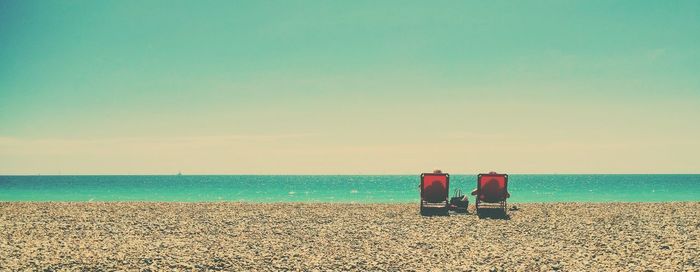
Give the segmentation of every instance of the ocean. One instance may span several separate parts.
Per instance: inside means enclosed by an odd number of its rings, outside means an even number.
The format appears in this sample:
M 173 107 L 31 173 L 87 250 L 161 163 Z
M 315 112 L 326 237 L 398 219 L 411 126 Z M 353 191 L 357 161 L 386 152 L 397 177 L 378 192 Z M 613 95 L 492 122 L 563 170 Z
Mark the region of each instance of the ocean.
M 127 175 L 81 176 L 0 176 L 0 201 L 160 201 L 193 202 L 233 201 L 256 202 L 332 202 L 355 203 L 398 203 L 419 202 L 419 175 L 153 175 L 133 176 Z M 509 176 L 510 203 L 546 202 L 647 202 L 700 201 L 700 175 L 514 175 Z M 450 186 L 451 196 L 458 187 L 467 194 L 476 186 L 476 175 L 451 175 Z

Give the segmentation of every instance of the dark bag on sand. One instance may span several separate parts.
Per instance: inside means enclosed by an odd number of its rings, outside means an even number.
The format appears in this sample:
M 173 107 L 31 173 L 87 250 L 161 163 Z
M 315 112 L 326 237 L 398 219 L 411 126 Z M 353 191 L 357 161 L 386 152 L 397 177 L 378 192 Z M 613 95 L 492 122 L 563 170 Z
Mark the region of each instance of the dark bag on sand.
M 460 212 L 465 212 L 467 211 L 468 203 L 469 202 L 467 197 L 465 197 L 460 189 L 456 189 L 455 192 L 454 196 L 450 199 L 450 208 L 455 211 Z

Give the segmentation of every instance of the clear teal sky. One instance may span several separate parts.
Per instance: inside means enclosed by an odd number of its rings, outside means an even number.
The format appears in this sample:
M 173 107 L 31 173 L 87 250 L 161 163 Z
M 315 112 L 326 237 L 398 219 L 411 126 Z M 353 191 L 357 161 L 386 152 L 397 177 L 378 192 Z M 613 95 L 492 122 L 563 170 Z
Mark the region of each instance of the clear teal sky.
M 700 173 L 700 132 L 700 1 L 0 1 L 0 174 L 69 173 L 311 173 L 416 173 L 438 167 L 450 172 L 469 173 L 492 170 L 521 173 Z

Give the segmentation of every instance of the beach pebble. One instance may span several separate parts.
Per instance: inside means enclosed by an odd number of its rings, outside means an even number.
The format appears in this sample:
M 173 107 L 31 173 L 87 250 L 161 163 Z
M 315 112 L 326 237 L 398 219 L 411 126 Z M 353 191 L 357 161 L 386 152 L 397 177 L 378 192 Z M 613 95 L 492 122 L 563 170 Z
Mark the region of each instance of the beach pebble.
M 363 271 L 697 271 L 700 258 L 700 202 L 666 203 L 610 203 L 606 204 L 576 203 L 525 204 L 512 205 L 519 211 L 506 218 L 480 219 L 476 214 L 425 217 L 418 215 L 416 204 L 334 204 L 294 203 L 264 204 L 254 203 L 57 203 L 0 202 L 0 270 L 17 271 L 115 271 L 191 271 L 329 271 L 338 270 Z

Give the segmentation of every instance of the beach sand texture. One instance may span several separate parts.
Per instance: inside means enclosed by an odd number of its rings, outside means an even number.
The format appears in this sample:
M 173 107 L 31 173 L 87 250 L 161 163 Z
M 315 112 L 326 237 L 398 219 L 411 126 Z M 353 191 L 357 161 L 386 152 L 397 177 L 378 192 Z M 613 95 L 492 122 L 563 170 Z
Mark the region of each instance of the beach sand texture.
M 264 271 L 269 270 L 375 270 L 522 271 L 700 271 L 700 202 L 595 204 L 570 203 L 552 204 L 517 204 L 519 211 L 509 211 L 510 220 L 481 219 L 474 214 L 426 217 L 419 216 L 417 204 L 308 204 L 194 203 L 39 203 L 1 202 L 0 207 L 0 270 L 131 270 L 135 271 L 188 270 Z

